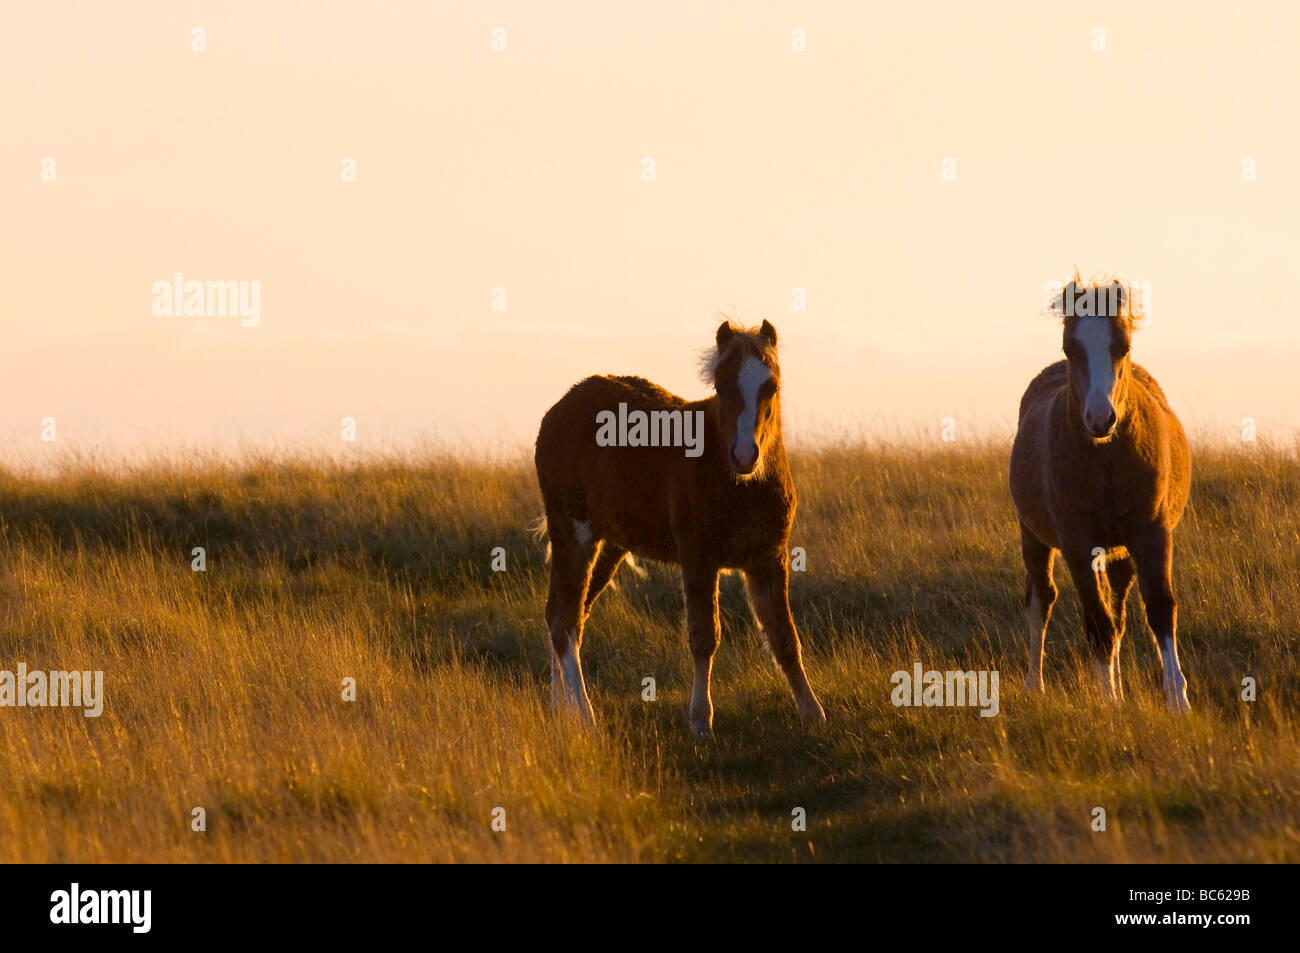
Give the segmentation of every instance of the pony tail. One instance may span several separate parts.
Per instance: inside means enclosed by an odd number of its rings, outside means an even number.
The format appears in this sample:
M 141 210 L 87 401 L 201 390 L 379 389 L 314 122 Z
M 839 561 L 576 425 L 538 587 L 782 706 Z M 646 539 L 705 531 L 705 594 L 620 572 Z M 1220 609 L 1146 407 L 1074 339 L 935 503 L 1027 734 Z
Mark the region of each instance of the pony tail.
M 547 537 L 548 521 L 544 512 L 528 525 L 528 529 L 535 541 L 540 542 Z M 549 564 L 551 556 L 551 547 L 549 538 L 547 538 L 545 549 L 545 562 Z

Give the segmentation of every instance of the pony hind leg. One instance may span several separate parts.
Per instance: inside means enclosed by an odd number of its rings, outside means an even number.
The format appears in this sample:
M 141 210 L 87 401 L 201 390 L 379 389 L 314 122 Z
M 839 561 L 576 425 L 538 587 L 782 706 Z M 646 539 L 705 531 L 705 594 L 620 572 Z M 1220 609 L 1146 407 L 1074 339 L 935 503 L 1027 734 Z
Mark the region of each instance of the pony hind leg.
M 593 565 L 600 545 L 592 539 L 589 526 L 579 521 L 552 518 L 548 516 L 548 527 L 551 539 L 551 566 L 546 618 L 551 641 L 552 701 L 555 709 L 572 711 L 584 725 L 594 726 L 594 714 L 586 690 L 581 667 L 580 652 L 584 619 L 583 609 Z
M 1124 696 L 1120 666 L 1120 650 L 1126 627 L 1126 608 L 1128 597 L 1136 577 L 1136 566 L 1131 557 L 1125 557 L 1108 560 L 1107 573 L 1112 599 L 1111 605 L 1117 633 L 1117 642 L 1114 660 L 1114 678 L 1116 694 L 1119 700 L 1123 702 Z
M 1120 701 L 1116 689 L 1116 663 L 1118 655 L 1119 635 L 1112 612 L 1112 596 L 1108 579 L 1104 571 L 1094 571 L 1092 551 L 1088 548 L 1077 548 L 1067 553 L 1066 562 L 1081 601 L 1086 635 L 1093 652 L 1103 696 L 1114 703 Z
M 1022 554 L 1026 570 L 1026 583 L 1024 601 L 1024 611 L 1029 637 L 1028 668 L 1024 686 L 1027 691 L 1040 693 L 1044 691 L 1042 668 L 1045 650 L 1045 634 L 1058 593 L 1052 577 L 1052 570 L 1056 551 L 1040 541 L 1022 523 L 1021 528 Z
M 583 608 L 584 619 L 588 616 L 596 599 L 609 584 L 628 553 L 627 550 L 605 541 L 600 545 L 599 552 L 591 572 L 591 577 L 588 585 Z

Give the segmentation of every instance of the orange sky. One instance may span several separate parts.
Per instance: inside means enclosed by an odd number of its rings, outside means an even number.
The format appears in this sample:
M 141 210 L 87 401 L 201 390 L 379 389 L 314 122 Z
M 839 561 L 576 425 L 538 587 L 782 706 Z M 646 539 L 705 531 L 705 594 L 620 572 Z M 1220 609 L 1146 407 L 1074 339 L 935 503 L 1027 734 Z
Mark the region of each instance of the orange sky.
M 433 440 L 492 451 L 526 444 L 545 409 L 585 373 L 639 373 L 688 396 L 699 396 L 695 354 L 712 339 L 717 304 L 771 319 L 781 333 L 786 429 L 795 441 L 835 433 L 938 438 L 940 417 L 955 417 L 959 436 L 1009 428 L 1026 381 L 1059 353 L 1059 327 L 1038 314 L 1041 287 L 1076 265 L 1151 283 L 1154 312 L 1134 347 L 1192 430 L 1229 437 L 1252 415 L 1262 437 L 1296 437 L 1300 328 L 1284 286 L 1300 257 L 1299 8 L 1292 4 L 1082 4 L 654 3 L 39 3 L 0 7 L 0 183 L 4 348 L 0 358 L 0 459 L 42 456 L 41 419 L 56 418 L 59 448 L 122 452 L 166 446 L 338 442 L 340 418 L 356 417 L 359 447 Z M 180 271 L 189 279 L 261 282 L 261 322 L 244 328 L 236 317 L 155 317 L 152 286 Z M 341 181 L 343 158 L 356 158 L 357 181 Z M 806 288 L 807 311 L 792 311 L 792 288 Z M 506 311 L 491 310 L 493 287 L 506 288 Z M 956 159 L 956 182 L 940 179 L 943 158 Z M 206 30 L 206 52 L 191 50 L 193 27 Z M 492 51 L 492 28 L 505 28 L 506 51 Z M 792 51 L 793 29 L 806 30 L 806 52 Z M 642 181 L 643 158 L 655 159 L 656 181 Z M 1254 159 L 1258 181 L 1242 181 L 1244 158 Z M 41 181 L 47 156 L 57 178 Z M 1107 50 L 1091 49 L 1100 26 Z

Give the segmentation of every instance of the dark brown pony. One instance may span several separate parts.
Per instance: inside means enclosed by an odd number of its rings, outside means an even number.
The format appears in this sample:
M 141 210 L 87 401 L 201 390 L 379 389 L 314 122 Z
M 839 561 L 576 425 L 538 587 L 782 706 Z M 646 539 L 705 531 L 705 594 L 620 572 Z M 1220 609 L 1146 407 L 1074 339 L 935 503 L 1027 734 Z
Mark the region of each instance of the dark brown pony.
M 1123 698 L 1118 655 L 1125 625 L 1125 602 L 1136 575 L 1162 662 L 1164 691 L 1171 709 L 1189 711 L 1185 679 L 1179 666 L 1176 636 L 1177 608 L 1172 582 L 1173 532 L 1188 500 L 1191 460 L 1184 431 L 1153 377 L 1129 358 L 1134 319 L 1127 288 L 1118 282 L 1081 286 L 1076 279 L 1067 285 L 1053 306 L 1064 319 L 1063 345 L 1066 358 L 1046 368 L 1031 382 L 1022 399 L 1010 468 L 1010 490 L 1019 515 L 1022 552 L 1027 574 L 1025 609 L 1030 638 L 1027 690 L 1041 692 L 1045 632 L 1057 593 L 1052 577 L 1053 560 L 1059 549 L 1081 598 L 1087 636 L 1097 661 L 1103 693 L 1116 702 Z
M 628 554 L 681 565 L 695 682 L 689 714 L 697 738 L 712 735 L 711 666 L 719 642 L 718 577 L 723 568 L 743 571 L 751 605 L 805 720 L 822 721 L 825 715 L 804 673 L 799 640 L 788 604 L 788 541 L 797 502 L 781 435 L 776 330 L 765 320 L 760 329 L 740 329 L 725 321 L 717 330 L 715 347 L 704 356 L 703 374 L 717 394 L 690 403 L 639 377 L 591 376 L 576 385 L 543 416 L 534 458 L 551 546 L 550 586 L 545 614 L 552 645 L 552 697 L 557 707 L 570 707 L 587 723 L 595 722 L 582 675 L 579 653 L 584 624 L 594 601 Z M 623 421 L 639 412 L 651 421 L 648 434 L 629 425 L 625 442 Z M 624 445 L 609 445 L 616 435 Z

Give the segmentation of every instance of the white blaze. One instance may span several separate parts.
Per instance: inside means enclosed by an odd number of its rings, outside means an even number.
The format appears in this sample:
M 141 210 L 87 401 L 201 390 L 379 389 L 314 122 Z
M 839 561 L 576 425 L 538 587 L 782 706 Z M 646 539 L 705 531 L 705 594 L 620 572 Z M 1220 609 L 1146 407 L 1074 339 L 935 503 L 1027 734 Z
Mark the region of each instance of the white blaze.
M 1108 319 L 1100 317 L 1085 317 L 1077 322 L 1074 333 L 1075 340 L 1083 347 L 1087 359 L 1088 373 L 1088 388 L 1084 403 L 1084 412 L 1094 418 L 1105 418 L 1112 409 L 1111 396 L 1115 382 L 1114 366 L 1111 354 L 1111 327 Z
M 737 421 L 735 449 L 738 460 L 746 465 L 755 458 L 758 451 L 755 435 L 760 388 L 773 376 L 769 367 L 756 357 L 751 356 L 746 358 L 738 373 L 737 382 L 744 401 L 743 409 Z

